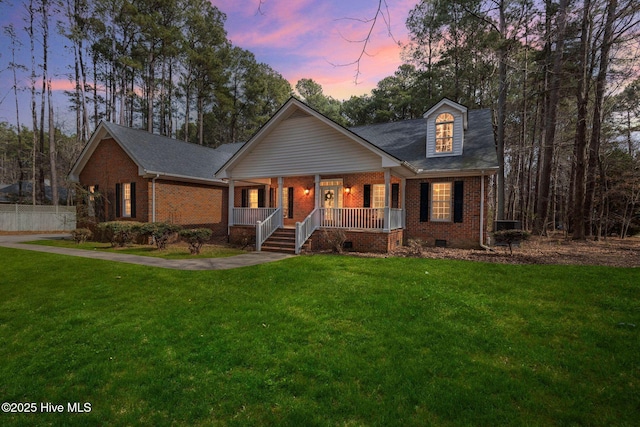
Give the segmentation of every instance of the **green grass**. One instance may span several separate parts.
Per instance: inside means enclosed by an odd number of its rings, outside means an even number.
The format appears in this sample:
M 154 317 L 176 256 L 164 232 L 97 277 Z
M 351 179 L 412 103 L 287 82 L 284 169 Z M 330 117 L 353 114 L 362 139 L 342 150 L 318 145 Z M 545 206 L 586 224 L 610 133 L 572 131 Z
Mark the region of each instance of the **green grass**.
M 91 402 L 90 414 L 0 414 L 1 425 L 288 425 L 473 426 L 636 425 L 640 411 L 640 298 L 640 269 L 568 266 L 516 266 L 419 259 L 367 259 L 332 256 L 304 256 L 264 265 L 224 271 L 178 271 L 0 248 L 0 400 L 8 402 Z
M 125 247 L 112 247 L 110 243 L 88 242 L 77 244 L 73 240 L 65 239 L 43 239 L 24 243 L 47 246 L 51 246 L 75 249 L 94 250 L 144 256 L 157 257 L 168 259 L 209 258 L 217 258 L 228 257 L 246 253 L 245 251 L 239 249 L 215 245 L 204 245 L 199 255 L 191 255 L 188 248 L 185 243 L 171 244 L 164 250 L 159 250 L 153 245 L 132 245 Z

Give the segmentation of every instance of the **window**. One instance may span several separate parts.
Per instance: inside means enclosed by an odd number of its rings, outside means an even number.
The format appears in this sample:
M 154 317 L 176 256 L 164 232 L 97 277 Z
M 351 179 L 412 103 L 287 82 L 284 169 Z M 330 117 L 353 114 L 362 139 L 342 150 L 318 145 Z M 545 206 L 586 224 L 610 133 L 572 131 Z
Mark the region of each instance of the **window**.
M 436 145 L 435 147 L 436 153 L 449 153 L 453 151 L 453 134 L 454 118 L 452 114 L 448 113 L 442 113 L 436 117 Z
M 431 218 L 434 221 L 451 221 L 452 186 L 450 182 L 448 183 L 432 183 L 432 195 Z
M 90 217 L 94 217 L 96 216 L 95 205 L 95 194 L 97 190 L 96 187 L 98 186 L 89 186 L 88 189 L 87 211 L 88 216 Z
M 122 217 L 131 217 L 131 208 L 132 204 L 131 193 L 131 183 L 122 183 Z
M 249 189 L 248 192 L 248 206 L 246 207 L 253 208 L 257 208 L 259 207 L 259 203 L 258 199 L 259 199 L 258 193 L 258 189 Z
M 116 184 L 115 205 L 115 217 L 127 217 L 136 218 L 136 210 L 135 199 L 136 201 L 135 182 Z
M 372 194 L 373 194 L 372 201 L 372 208 L 385 208 L 385 184 L 374 184 Z

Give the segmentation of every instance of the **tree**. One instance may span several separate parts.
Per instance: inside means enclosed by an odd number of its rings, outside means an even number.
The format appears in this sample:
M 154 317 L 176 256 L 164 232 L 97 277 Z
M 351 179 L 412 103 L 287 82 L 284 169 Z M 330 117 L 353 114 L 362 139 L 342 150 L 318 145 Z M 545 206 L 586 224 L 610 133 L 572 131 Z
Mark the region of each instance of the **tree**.
M 312 79 L 304 78 L 297 81 L 295 88 L 299 95 L 305 103 L 319 112 L 340 124 L 345 124 L 346 122 L 340 111 L 340 102 L 329 96 L 323 94 L 322 86 Z

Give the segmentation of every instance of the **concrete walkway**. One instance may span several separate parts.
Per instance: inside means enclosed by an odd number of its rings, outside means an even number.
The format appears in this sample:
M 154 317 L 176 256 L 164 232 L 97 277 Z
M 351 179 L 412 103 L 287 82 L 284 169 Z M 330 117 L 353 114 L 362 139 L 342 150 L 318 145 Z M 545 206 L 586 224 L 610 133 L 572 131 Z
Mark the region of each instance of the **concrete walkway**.
M 223 258 L 199 258 L 175 260 L 170 260 L 161 258 L 122 254 L 93 250 L 95 251 L 26 244 L 22 242 L 44 239 L 53 239 L 70 238 L 69 234 L 32 234 L 30 235 L 0 235 L 0 246 L 9 248 L 51 253 L 112 261 L 178 270 L 223 270 L 255 265 L 282 260 L 293 256 L 287 254 L 264 252 L 255 252 Z

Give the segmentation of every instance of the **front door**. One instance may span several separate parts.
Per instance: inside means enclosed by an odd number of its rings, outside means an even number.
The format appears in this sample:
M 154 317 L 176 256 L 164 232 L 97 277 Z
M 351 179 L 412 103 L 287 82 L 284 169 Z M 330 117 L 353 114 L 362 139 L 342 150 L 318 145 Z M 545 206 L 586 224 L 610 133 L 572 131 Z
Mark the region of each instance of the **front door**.
M 339 226 L 340 215 L 342 206 L 342 186 L 336 185 L 329 186 L 321 186 L 322 206 L 324 209 L 324 226 Z

